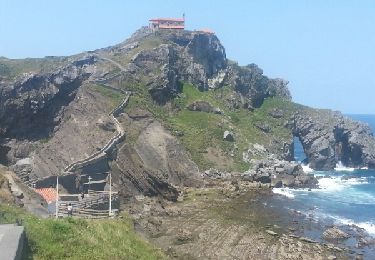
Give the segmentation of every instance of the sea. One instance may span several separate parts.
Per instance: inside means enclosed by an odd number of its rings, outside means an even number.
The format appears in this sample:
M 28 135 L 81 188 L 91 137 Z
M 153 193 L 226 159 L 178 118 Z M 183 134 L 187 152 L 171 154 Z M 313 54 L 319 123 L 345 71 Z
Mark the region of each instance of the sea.
M 358 169 L 346 167 L 339 162 L 333 171 L 314 171 L 305 164 L 303 167 L 305 171 L 313 174 L 319 178 L 319 189 L 300 189 L 274 188 L 273 192 L 281 204 L 290 211 L 295 212 L 308 219 L 323 229 L 332 225 L 336 225 L 349 232 L 359 230 L 375 240 L 375 170 L 365 169 L 367 168 Z M 369 124 L 375 134 L 375 115 L 346 115 L 352 118 Z M 295 155 L 297 161 L 302 162 L 305 157 L 302 146 L 298 140 L 296 140 Z M 309 236 L 318 240 L 322 238 L 322 235 L 313 228 L 305 231 L 303 235 Z M 368 259 L 375 259 L 375 249 L 369 249 L 370 247 L 375 248 L 375 243 L 363 251 L 364 254 L 371 257 Z M 352 239 L 346 243 L 358 249 L 358 240 Z

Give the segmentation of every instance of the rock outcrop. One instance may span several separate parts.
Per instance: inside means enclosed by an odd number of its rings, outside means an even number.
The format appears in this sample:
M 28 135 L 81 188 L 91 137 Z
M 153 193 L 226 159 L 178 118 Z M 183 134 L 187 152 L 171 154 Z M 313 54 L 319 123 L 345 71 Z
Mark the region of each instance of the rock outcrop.
M 323 233 L 323 237 L 328 240 L 348 239 L 351 236 L 338 228 L 338 227 L 335 226 L 328 229 Z
M 0 85 L 0 137 L 38 138 L 47 136 L 59 120 L 58 113 L 62 107 L 67 105 L 74 97 L 74 93 L 84 80 L 90 76 L 94 69 L 95 57 L 88 56 L 73 62 L 69 65 L 49 73 L 35 74 L 26 74 L 14 82 L 8 85 Z
M 277 159 L 271 155 L 267 159 L 259 160 L 252 160 L 253 169 L 248 172 L 245 176 L 247 180 L 259 182 L 264 183 L 269 183 L 272 187 L 276 187 L 309 188 L 313 188 L 317 186 L 318 182 L 316 178 L 313 175 L 305 174 L 300 164 L 296 162 L 291 162 Z
M 344 116 L 341 113 L 328 110 L 322 110 L 304 109 L 295 115 L 294 135 L 300 139 L 309 162 L 311 168 L 318 170 L 327 170 L 332 169 L 340 162 L 349 167 L 364 167 L 375 168 L 375 140 L 369 126 L 363 123 L 355 121 Z
M 263 70 L 259 68 L 256 64 L 251 64 L 243 67 L 233 64 L 228 67 L 228 75 L 226 79 L 225 84 L 234 86 L 237 91 L 243 95 L 244 99 L 243 103 L 244 107 L 253 108 L 257 108 L 261 106 L 265 98 L 270 97 L 276 96 L 283 97 L 289 100 L 291 99 L 291 95 L 287 87 L 288 81 L 281 79 L 271 79 L 263 75 Z
M 287 99 L 291 99 L 290 93 L 287 87 L 288 82 L 281 79 L 270 79 L 263 75 L 263 71 L 254 64 L 242 67 L 227 60 L 225 50 L 218 39 L 215 35 L 197 31 L 183 31 L 181 32 L 159 32 L 158 36 L 163 40 L 164 43 L 153 49 L 142 50 L 133 57 L 131 62 L 128 66 L 128 72 L 127 77 L 133 77 L 132 72 L 144 73 L 149 79 L 147 85 L 152 96 L 158 103 L 163 104 L 180 92 L 181 82 L 188 82 L 197 87 L 202 91 L 214 88 L 219 88 L 227 85 L 233 86 L 240 94 L 238 101 L 242 106 L 250 108 L 255 107 L 259 107 L 267 97 L 280 96 Z M 127 41 L 127 45 L 131 45 L 132 43 L 146 40 L 155 35 L 146 29 L 142 29 Z

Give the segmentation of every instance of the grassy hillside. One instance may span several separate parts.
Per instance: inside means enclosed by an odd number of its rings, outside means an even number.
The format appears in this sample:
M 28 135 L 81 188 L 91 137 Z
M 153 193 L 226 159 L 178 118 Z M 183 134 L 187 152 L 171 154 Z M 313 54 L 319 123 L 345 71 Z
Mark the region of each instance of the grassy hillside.
M 161 251 L 155 248 L 135 234 L 131 220 L 125 216 L 121 219 L 107 220 L 89 220 L 66 218 L 58 220 L 52 219 L 40 219 L 27 213 L 19 208 L 0 204 L 0 223 L 15 223 L 16 219 L 21 219 L 26 230 L 28 245 L 26 250 L 24 259 L 148 259 L 166 259 Z
M 292 136 L 291 131 L 285 125 L 295 111 L 302 106 L 280 98 L 272 98 L 266 99 L 263 105 L 259 108 L 252 111 L 242 108 L 235 109 L 230 106 L 228 101 L 234 92 L 230 87 L 226 87 L 219 89 L 202 92 L 192 85 L 184 84 L 182 88 L 182 93 L 165 106 L 159 106 L 154 104 L 145 87 L 139 86 L 131 86 L 134 93 L 129 102 L 128 111 L 132 109 L 141 108 L 145 109 L 151 112 L 156 118 L 162 122 L 167 129 L 176 134 L 181 142 L 190 153 L 193 160 L 197 163 L 201 170 L 207 169 L 211 167 L 228 170 L 243 171 L 248 169 L 249 165 L 243 161 L 243 152 L 249 148 L 249 145 L 257 143 L 263 145 L 272 152 L 279 152 L 284 141 L 288 141 Z M 204 112 L 190 111 L 186 107 L 196 101 L 205 101 L 211 104 L 212 106 L 221 110 L 224 114 L 217 114 Z M 223 135 L 226 130 L 234 131 L 235 139 L 234 143 L 223 140 Z M 266 133 L 256 127 L 257 123 L 267 123 L 270 127 L 272 132 Z M 279 118 L 274 118 L 269 113 L 275 109 L 279 109 L 283 111 L 283 116 Z M 136 136 L 131 136 L 130 140 L 136 141 Z
M 53 57 L 37 58 L 15 59 L 9 59 L 0 57 L 0 77 L 7 77 L 11 79 L 16 77 L 24 73 L 38 73 L 43 72 L 50 71 L 59 66 L 66 64 L 68 61 L 68 57 Z

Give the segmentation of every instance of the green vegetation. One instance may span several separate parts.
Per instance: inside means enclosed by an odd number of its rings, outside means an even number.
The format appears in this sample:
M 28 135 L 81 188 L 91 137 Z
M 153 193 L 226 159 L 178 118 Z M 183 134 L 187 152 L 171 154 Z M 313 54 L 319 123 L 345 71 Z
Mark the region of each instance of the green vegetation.
M 102 95 L 106 97 L 110 98 L 112 105 L 112 109 L 116 107 L 122 100 L 124 95 L 121 93 L 117 91 L 107 88 L 105 86 L 98 84 L 94 84 L 96 85 L 92 85 L 92 89 L 94 89 L 94 91 L 98 92 Z
M 252 111 L 242 108 L 234 109 L 229 106 L 228 100 L 234 91 L 229 87 L 202 92 L 192 85 L 187 84 L 183 84 L 182 91 L 179 96 L 173 99 L 165 106 L 159 106 L 153 102 L 146 88 L 141 86 L 132 86 L 131 88 L 134 92 L 127 109 L 143 108 L 149 111 L 164 124 L 164 126 L 173 133 L 179 133 L 179 139 L 184 146 L 190 153 L 193 159 L 202 170 L 212 167 L 241 171 L 248 169 L 249 165 L 242 160 L 243 152 L 249 148 L 249 144 L 254 143 L 261 144 L 272 151 L 272 142 L 276 142 L 280 144 L 284 141 L 288 140 L 291 136 L 290 130 L 285 127 L 285 122 L 299 106 L 293 103 L 280 98 L 268 98 L 261 107 Z M 221 110 L 225 114 L 220 114 L 192 111 L 188 110 L 187 106 L 196 101 L 204 101 L 209 102 L 212 106 Z M 235 142 L 224 141 L 223 136 L 224 130 L 232 130 L 235 135 Z M 271 129 L 271 133 L 265 133 L 256 127 L 256 123 L 265 123 L 269 125 Z M 281 118 L 274 118 L 269 113 L 276 108 L 282 109 L 284 114 Z M 222 165 L 209 154 L 211 150 L 216 151 L 216 157 L 222 155 L 222 159 L 227 161 Z M 131 140 L 135 141 L 137 136 L 133 136 Z
M 154 35 L 150 35 L 141 40 L 138 44 L 138 46 L 131 50 L 127 52 L 119 52 L 115 53 L 108 57 L 114 60 L 123 65 L 127 65 L 134 56 L 135 55 L 141 51 L 150 49 L 155 48 L 159 46 L 163 43 L 163 40 L 159 37 Z
M 0 77 L 7 77 L 12 79 L 23 73 L 35 73 L 51 71 L 51 70 L 67 63 L 67 57 L 53 57 L 37 58 L 15 59 L 9 59 L 0 57 Z
M 133 229 L 132 221 L 128 217 L 124 215 L 122 219 L 94 220 L 87 220 L 70 218 L 66 218 L 57 220 L 53 219 L 40 219 L 27 213 L 22 209 L 2 204 L 0 204 L 0 223 L 15 223 L 17 219 L 22 221 L 26 229 L 27 245 L 25 259 L 146 259 L 165 259 L 163 253 L 136 235 Z

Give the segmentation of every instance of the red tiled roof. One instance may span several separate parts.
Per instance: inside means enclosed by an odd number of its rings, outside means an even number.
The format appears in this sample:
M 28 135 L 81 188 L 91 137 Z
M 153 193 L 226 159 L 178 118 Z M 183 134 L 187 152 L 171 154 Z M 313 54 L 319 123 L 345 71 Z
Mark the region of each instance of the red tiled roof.
M 56 197 L 57 193 L 56 194 L 56 189 L 52 188 L 41 188 L 39 189 L 35 189 L 35 191 L 41 195 L 47 202 L 48 203 L 50 203 L 56 201 Z
M 167 25 L 160 25 L 159 28 L 162 29 L 184 29 L 184 26 Z
M 184 18 L 155 18 L 148 20 L 152 22 L 168 21 L 183 22 L 184 20 Z

